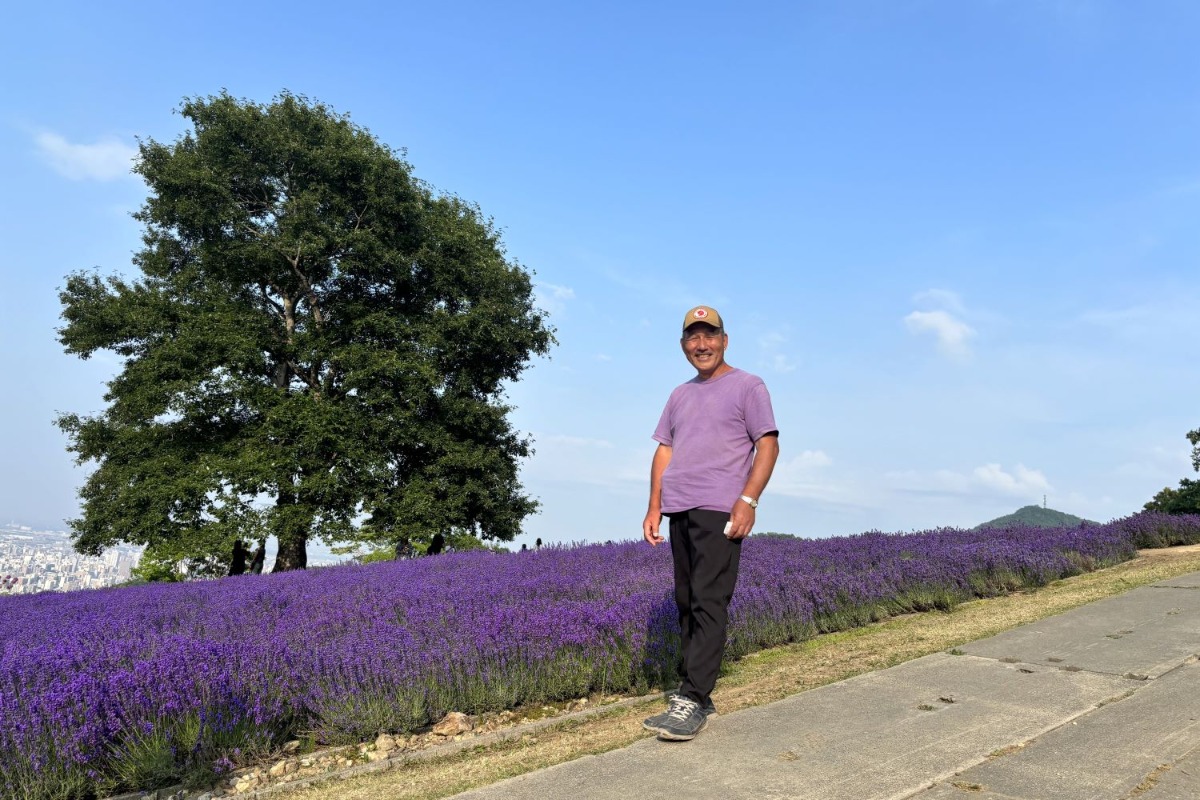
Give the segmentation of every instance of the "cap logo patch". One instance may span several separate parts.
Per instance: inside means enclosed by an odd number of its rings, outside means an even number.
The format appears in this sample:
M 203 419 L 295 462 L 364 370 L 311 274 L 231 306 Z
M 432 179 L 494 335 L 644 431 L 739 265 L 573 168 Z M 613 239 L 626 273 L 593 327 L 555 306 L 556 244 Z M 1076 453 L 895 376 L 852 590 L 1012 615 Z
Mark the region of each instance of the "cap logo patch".
M 703 308 L 694 310 L 693 316 L 698 319 L 702 319 L 708 316 L 708 312 Z

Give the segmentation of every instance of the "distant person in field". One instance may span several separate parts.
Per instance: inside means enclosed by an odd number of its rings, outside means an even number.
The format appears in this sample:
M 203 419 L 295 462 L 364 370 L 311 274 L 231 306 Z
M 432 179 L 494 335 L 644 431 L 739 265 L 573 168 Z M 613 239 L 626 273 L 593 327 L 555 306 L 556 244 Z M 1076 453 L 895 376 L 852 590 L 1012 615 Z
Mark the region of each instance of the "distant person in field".
M 683 353 L 698 375 L 675 389 L 669 398 L 653 437 L 659 443 L 652 460 L 649 506 L 643 524 L 644 539 L 655 547 L 665 540 L 659 530 L 663 515 L 669 519 L 669 536 L 674 565 L 675 598 L 679 614 L 682 648 L 682 683 L 670 697 L 668 710 L 644 720 L 643 726 L 667 740 L 689 740 L 697 736 L 715 710 L 711 699 L 725 647 L 729 604 L 735 588 L 742 541 L 753 529 L 758 501 L 769 480 L 778 456 L 778 434 L 768 391 L 762 379 L 725 363 L 728 339 L 720 313 L 709 306 L 697 306 L 685 314 L 681 343 Z

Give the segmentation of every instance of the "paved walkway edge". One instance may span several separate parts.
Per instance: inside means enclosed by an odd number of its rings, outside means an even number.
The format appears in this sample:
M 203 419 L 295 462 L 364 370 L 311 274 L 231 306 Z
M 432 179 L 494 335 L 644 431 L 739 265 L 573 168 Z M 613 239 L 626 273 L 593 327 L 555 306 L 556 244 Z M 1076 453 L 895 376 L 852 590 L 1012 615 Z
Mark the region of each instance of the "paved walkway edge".
M 558 797 L 617 798 L 682 795 L 691 798 L 811 798 L 815 800 L 942 800 L 976 798 L 983 800 L 1196 800 L 1194 779 L 1200 767 L 1200 572 L 1144 587 L 961 647 L 965 655 L 936 654 L 816 689 L 767 705 L 720 716 L 692 743 L 666 743 L 648 738 L 622 749 L 583 758 L 457 795 L 462 800 L 546 800 Z

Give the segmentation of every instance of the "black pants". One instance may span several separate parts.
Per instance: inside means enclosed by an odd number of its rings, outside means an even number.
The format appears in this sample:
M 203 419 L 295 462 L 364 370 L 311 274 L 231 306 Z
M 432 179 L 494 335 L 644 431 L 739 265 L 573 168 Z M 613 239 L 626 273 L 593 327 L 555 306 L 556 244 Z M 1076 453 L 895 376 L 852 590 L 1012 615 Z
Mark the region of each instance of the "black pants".
M 670 514 L 670 541 L 674 564 L 675 598 L 679 614 L 683 657 L 681 694 L 701 703 L 706 702 L 715 686 L 725 646 L 728 617 L 727 609 L 734 591 L 740 558 L 741 540 L 731 541 L 724 536 L 724 528 L 730 517 L 730 513 L 699 509 Z

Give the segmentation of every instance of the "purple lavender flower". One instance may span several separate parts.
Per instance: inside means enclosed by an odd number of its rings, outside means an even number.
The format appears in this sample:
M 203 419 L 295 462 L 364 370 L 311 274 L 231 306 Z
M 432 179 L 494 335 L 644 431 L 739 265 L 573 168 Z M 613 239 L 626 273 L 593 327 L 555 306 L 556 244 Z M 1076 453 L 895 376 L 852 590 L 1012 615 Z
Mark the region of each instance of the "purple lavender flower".
M 368 739 L 381 731 L 410 732 L 453 710 L 475 713 L 602 692 L 639 692 L 673 683 L 679 647 L 668 551 L 633 543 L 544 548 L 519 555 L 485 552 L 201 582 L 0 598 L 0 797 L 85 797 L 98 782 L 115 790 L 156 787 L 120 785 L 139 744 L 154 736 L 177 759 L 179 772 L 202 765 L 215 773 L 230 770 L 242 751 L 260 750 L 304 730 L 330 742 Z M 731 605 L 729 657 L 906 612 L 949 607 L 963 600 L 1035 585 L 1133 557 L 1137 545 L 1200 541 L 1200 518 L 1141 514 L 1104 525 L 1051 529 L 1023 527 L 981 531 L 946 529 L 896 535 L 877 532 L 818 540 L 752 536 L 744 545 L 738 589 Z

